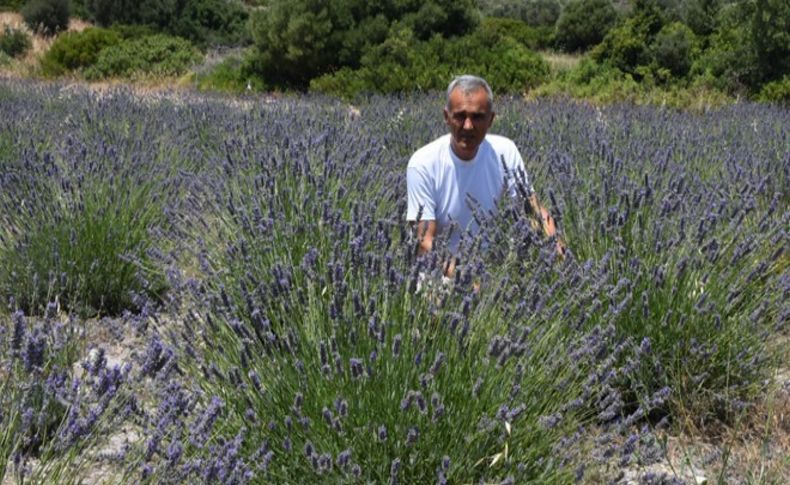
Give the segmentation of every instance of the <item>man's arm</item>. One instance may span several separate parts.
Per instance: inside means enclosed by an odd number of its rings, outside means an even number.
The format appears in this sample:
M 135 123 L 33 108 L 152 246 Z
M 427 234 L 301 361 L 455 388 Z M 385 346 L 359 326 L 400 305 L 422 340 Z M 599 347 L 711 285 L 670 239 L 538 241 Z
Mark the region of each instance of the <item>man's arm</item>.
M 533 192 L 527 199 L 526 207 L 528 215 L 532 216 L 532 224 L 534 231 L 540 229 L 546 237 L 557 236 L 557 229 L 554 219 L 546 208 L 541 205 L 535 192 Z M 565 244 L 559 236 L 556 240 L 556 248 L 557 252 L 560 256 L 564 256 L 565 250 Z
M 436 236 L 437 230 L 436 220 L 427 220 L 429 221 L 411 222 L 412 226 L 417 225 L 417 239 L 416 254 L 419 256 L 426 254 L 432 250 L 433 240 Z M 442 271 L 444 276 L 451 277 L 454 275 L 456 264 L 456 257 L 451 257 L 450 259 L 442 264 Z

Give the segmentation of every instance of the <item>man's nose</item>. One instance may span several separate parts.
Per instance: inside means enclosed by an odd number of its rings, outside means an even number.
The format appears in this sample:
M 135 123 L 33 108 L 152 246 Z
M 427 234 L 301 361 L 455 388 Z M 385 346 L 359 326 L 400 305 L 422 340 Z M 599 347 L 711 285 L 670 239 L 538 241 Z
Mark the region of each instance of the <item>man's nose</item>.
M 468 130 L 472 130 L 474 127 L 474 125 L 471 117 L 467 116 L 464 120 L 463 125 L 463 129 Z

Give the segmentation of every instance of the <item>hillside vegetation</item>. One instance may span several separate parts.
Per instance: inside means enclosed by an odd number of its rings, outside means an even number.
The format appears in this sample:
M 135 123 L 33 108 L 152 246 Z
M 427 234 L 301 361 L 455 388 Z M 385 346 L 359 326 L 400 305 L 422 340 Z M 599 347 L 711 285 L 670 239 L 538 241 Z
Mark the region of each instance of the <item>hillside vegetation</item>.
M 467 0 L 395 1 L 367 2 L 363 0 L 185 0 L 128 2 L 123 0 L 18 0 L 0 2 L 0 9 L 21 11 L 29 28 L 0 31 L 0 65 L 11 66 L 25 52 L 24 36 L 32 32 L 54 38 L 52 53 L 46 52 L 26 74 L 91 79 L 133 79 L 166 82 L 174 77 L 199 88 L 240 92 L 245 90 L 316 91 L 352 99 L 360 94 L 442 90 L 453 75 L 470 71 L 485 76 L 499 93 L 562 94 L 604 101 L 650 101 L 687 106 L 698 100 L 713 103 L 738 98 L 787 103 L 790 96 L 790 4 L 781 0 Z M 60 35 L 69 25 L 69 15 L 91 22 L 97 30 Z M 546 60 L 570 53 L 578 59 L 570 69 L 556 69 Z

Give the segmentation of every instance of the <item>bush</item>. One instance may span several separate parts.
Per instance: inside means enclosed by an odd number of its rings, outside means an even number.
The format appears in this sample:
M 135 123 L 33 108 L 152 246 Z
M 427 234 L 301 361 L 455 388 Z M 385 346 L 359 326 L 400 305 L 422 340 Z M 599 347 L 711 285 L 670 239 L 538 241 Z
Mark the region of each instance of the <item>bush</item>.
M 447 40 L 437 35 L 428 42 L 418 41 L 408 28 L 393 33 L 385 42 L 369 51 L 362 59 L 362 66 L 359 70 L 346 69 L 314 79 L 310 89 L 349 98 L 361 92 L 408 92 L 418 90 L 443 90 L 454 74 L 472 72 L 482 76 L 499 92 L 520 92 L 536 86 L 548 78 L 549 66 L 541 57 L 510 37 L 505 37 L 495 31 L 478 31 L 473 35 Z
M 624 72 L 634 75 L 637 79 L 641 79 L 645 73 L 651 72 L 639 66 L 650 66 L 652 61 L 651 54 L 649 49 L 657 33 L 661 30 L 664 21 L 660 11 L 654 4 L 639 2 L 637 6 L 643 5 L 622 23 L 609 31 L 600 44 L 593 49 L 592 56 L 596 61 L 608 63 Z
M 43 314 L 49 301 L 57 299 L 66 311 L 84 316 L 103 314 L 116 315 L 135 308 L 134 293 L 162 294 L 165 286 L 162 276 L 147 273 L 145 284 L 139 276 L 141 266 L 150 266 L 150 257 L 147 252 L 154 243 L 149 231 L 163 219 L 163 208 L 155 201 L 159 179 L 146 180 L 113 151 L 100 154 L 72 149 L 66 151 L 81 163 L 86 155 L 98 160 L 95 164 L 70 165 L 68 170 L 62 170 L 49 153 L 35 160 L 27 159 L 25 172 L 12 173 L 14 184 L 5 185 L 0 199 L 5 207 L 15 207 L 3 214 L 3 226 L 12 236 L 0 242 L 0 293 L 5 301 L 12 301 L 27 314 Z
M 745 94 L 753 90 L 755 86 L 759 85 L 760 73 L 758 67 L 757 54 L 751 42 L 747 29 L 742 27 L 734 27 L 720 30 L 708 39 L 709 46 L 699 57 L 692 67 L 692 74 L 696 76 L 702 76 L 710 78 L 716 87 L 733 94 Z
M 182 74 L 202 58 L 200 53 L 186 40 L 180 38 L 159 34 L 135 39 L 125 40 L 119 43 L 108 47 L 101 51 L 94 65 L 86 71 L 86 76 L 91 79 L 98 79 L 112 77 L 129 77 L 135 75 L 174 76 Z
M 790 104 L 790 76 L 785 76 L 782 80 L 770 82 L 764 85 L 761 89 L 757 97 L 759 101 L 786 105 Z
M 158 33 L 155 28 L 149 25 L 129 24 L 115 24 L 108 29 L 119 34 L 124 39 L 138 39 L 143 37 L 155 35 Z
M 498 39 L 506 37 L 510 37 L 529 49 L 540 49 L 549 47 L 554 40 L 553 35 L 553 29 L 539 28 L 532 27 L 522 21 L 509 18 L 497 18 L 489 17 L 482 20 L 480 25 L 477 30 L 476 35 L 482 39 Z
M 249 90 L 258 91 L 262 91 L 267 88 L 260 77 L 255 75 L 251 68 L 249 61 L 246 57 L 240 56 L 231 56 L 214 66 L 204 73 L 196 73 L 195 78 L 198 89 L 203 90 L 212 90 L 233 93 L 238 93 L 245 92 Z
M 104 48 L 120 43 L 122 39 L 118 33 L 110 30 L 99 28 L 89 28 L 79 32 L 68 32 L 58 37 L 44 55 L 41 61 L 42 70 L 45 75 L 55 76 L 68 72 L 87 68 L 96 63 L 100 53 Z
M 0 11 L 10 10 L 11 11 L 19 11 L 24 4 L 26 0 L 4 0 L 0 2 Z
M 2 35 L 0 35 L 0 51 L 10 57 L 19 57 L 25 54 L 32 46 L 32 42 L 29 35 L 25 32 L 19 29 L 15 29 L 6 25 L 4 27 Z
M 481 11 L 485 17 L 500 17 L 520 20 L 526 23 L 532 27 L 548 27 L 553 28 L 561 13 L 562 8 L 558 0 L 483 0 L 479 2 Z
M 651 56 L 659 68 L 663 68 L 669 70 L 673 76 L 682 77 L 688 73 L 699 50 L 698 42 L 694 33 L 689 27 L 681 23 L 676 22 L 667 25 L 657 34 L 650 47 Z
M 70 11 L 69 0 L 30 0 L 23 8 L 21 12 L 25 22 L 32 30 L 48 35 L 53 35 L 68 27 Z
M 409 29 L 417 40 L 428 40 L 435 34 L 445 37 L 464 35 L 477 25 L 477 11 L 472 1 L 433 0 L 429 2 L 370 2 L 356 9 L 348 8 L 344 0 L 321 2 L 314 0 L 285 1 L 276 0 L 266 10 L 257 10 L 251 19 L 251 29 L 257 51 L 255 64 L 266 81 L 278 85 L 300 88 L 307 87 L 313 78 L 345 67 L 358 68 L 365 53 L 387 39 L 390 30 Z
M 141 0 L 134 2 L 126 0 L 87 0 L 87 9 L 96 23 L 102 26 L 107 27 L 117 24 L 147 24 L 163 26 L 169 24 L 174 15 L 176 7 L 179 2 L 152 0 Z
M 610 0 L 574 0 L 566 6 L 557 22 L 555 38 L 558 47 L 567 52 L 574 52 L 586 50 L 602 41 L 606 34 L 615 24 L 617 20 L 617 14 Z
M 132 3 L 122 0 L 92 0 L 88 9 L 97 23 L 107 27 L 120 24 L 127 25 L 145 25 L 153 27 L 155 31 L 185 38 L 199 45 L 235 45 L 248 42 L 249 36 L 246 28 L 247 10 L 240 2 L 231 0 L 192 0 L 163 2 L 155 0 L 144 0 Z
M 199 45 L 223 46 L 244 44 L 250 40 L 246 24 L 248 16 L 246 11 L 240 3 L 234 1 L 220 0 L 192 0 L 187 2 L 185 6 L 166 30 L 172 34 L 183 37 Z

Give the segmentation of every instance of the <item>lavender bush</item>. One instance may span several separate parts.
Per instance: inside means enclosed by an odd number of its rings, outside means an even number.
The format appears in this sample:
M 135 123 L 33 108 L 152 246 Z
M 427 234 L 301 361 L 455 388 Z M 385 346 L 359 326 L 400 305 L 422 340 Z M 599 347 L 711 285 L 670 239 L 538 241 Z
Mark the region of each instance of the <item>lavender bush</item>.
M 274 100 L 177 97 L 143 98 L 117 91 L 98 101 L 59 89 L 7 83 L 0 91 L 7 119 L 26 117 L 34 128 L 29 133 L 10 122 L 0 134 L 5 234 L 0 245 L 8 275 L 0 286 L 16 307 L 39 309 L 48 301 L 74 301 L 108 312 L 106 288 L 117 283 L 109 261 L 130 265 L 116 292 L 154 332 L 133 381 L 147 389 L 133 418 L 145 435 L 121 460 L 123 479 L 155 482 L 428 481 L 568 482 L 594 469 L 645 464 L 660 458 L 650 427 L 690 415 L 696 420 L 733 419 L 762 388 L 772 361 L 765 340 L 787 330 L 787 245 L 788 112 L 771 106 L 739 105 L 702 115 L 630 106 L 597 107 L 566 101 L 498 100 L 495 130 L 514 139 L 523 152 L 529 176 L 556 217 L 571 254 L 558 260 L 549 242 L 533 232 L 521 199 L 503 201 L 497 214 L 477 213 L 487 232 L 462 238 L 463 265 L 449 285 L 439 281 L 439 262 L 448 253 L 442 238 L 431 256 L 416 258 L 412 234 L 403 222 L 405 199 L 404 167 L 412 150 L 442 133 L 441 97 L 370 98 L 356 110 L 327 99 L 286 97 Z M 64 270 L 56 264 L 72 240 L 53 247 L 50 219 L 69 236 L 90 211 L 68 218 L 81 201 L 94 200 L 97 215 L 117 214 L 127 219 L 100 219 L 72 241 L 115 241 L 120 234 L 140 237 L 113 250 L 85 245 L 82 253 L 108 257 L 81 267 L 79 291 L 52 283 Z
M 80 324 L 74 320 L 62 321 L 57 314 L 57 304 L 49 303 L 45 317 L 39 319 L 27 317 L 20 311 L 2 319 L 0 350 L 0 470 L 0 476 L 15 476 L 20 481 L 26 480 L 55 482 L 80 476 L 87 459 L 82 453 L 90 446 L 103 440 L 118 422 L 122 422 L 135 411 L 135 402 L 125 390 L 129 367 L 109 366 L 103 350 L 97 347 L 84 359 L 82 377 L 74 374 L 74 365 L 79 361 L 85 346 Z
M 3 151 L 3 173 L 0 179 L 0 194 L 2 230 L 0 234 L 0 293 L 5 299 L 13 298 L 16 305 L 25 312 L 41 314 L 47 302 L 57 299 L 64 308 L 82 315 L 115 314 L 134 307 L 134 294 L 160 295 L 165 289 L 164 278 L 152 262 L 151 251 L 168 246 L 160 236 L 166 228 L 165 206 L 179 189 L 174 185 L 172 174 L 181 166 L 161 164 L 169 156 L 168 147 L 157 148 L 143 143 L 157 134 L 134 107 L 124 114 L 125 103 L 101 103 L 82 97 L 83 102 L 93 106 L 86 112 L 74 111 L 72 101 L 49 100 L 47 117 L 37 99 L 3 103 L 3 120 L 13 141 L 10 149 Z M 20 132 L 18 126 L 10 126 L 21 117 L 27 117 L 39 128 L 31 133 Z

